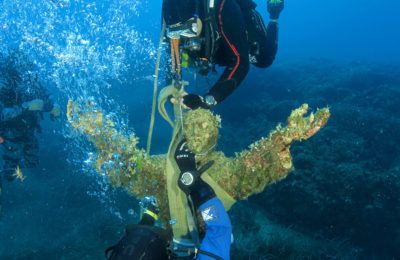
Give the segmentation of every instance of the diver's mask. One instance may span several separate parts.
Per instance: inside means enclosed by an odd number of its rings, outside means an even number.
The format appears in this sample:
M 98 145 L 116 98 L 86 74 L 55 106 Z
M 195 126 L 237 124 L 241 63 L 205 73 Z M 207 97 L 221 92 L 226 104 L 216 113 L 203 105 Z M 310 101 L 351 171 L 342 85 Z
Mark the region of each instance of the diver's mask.
M 197 17 L 194 17 L 183 23 L 179 23 L 172 25 L 170 25 L 167 29 L 167 37 L 171 39 L 178 39 L 181 37 L 190 38 L 194 38 L 200 36 L 202 29 L 202 24 L 201 20 Z

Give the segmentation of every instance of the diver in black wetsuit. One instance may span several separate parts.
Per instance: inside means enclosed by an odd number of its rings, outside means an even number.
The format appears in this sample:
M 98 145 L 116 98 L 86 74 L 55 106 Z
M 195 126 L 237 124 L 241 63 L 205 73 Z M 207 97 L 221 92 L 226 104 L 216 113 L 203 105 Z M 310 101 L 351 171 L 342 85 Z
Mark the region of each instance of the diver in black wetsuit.
M 0 56 L 0 214 L 1 212 L 2 177 L 11 182 L 17 177 L 22 181 L 24 178 L 23 174 L 18 176 L 16 169 L 25 168 L 31 168 L 38 165 L 38 142 L 36 138 L 36 133 L 40 132 L 40 121 L 43 117 L 42 113 L 45 112 L 49 113 L 51 119 L 59 117 L 61 113 L 60 107 L 52 99 L 38 79 L 36 75 L 30 74 L 26 74 L 23 78 L 21 69 L 25 71 L 24 66 L 29 65 L 19 53 L 14 53 L 6 57 Z
M 168 251 L 169 242 L 172 239 L 166 230 L 160 227 L 155 226 L 156 221 L 158 218 L 159 208 L 156 199 L 150 196 L 144 198 L 141 202 L 143 213 L 141 219 L 138 224 L 131 224 L 126 227 L 123 237 L 114 245 L 106 249 L 105 254 L 107 260 L 128 260 L 132 259 L 155 260 L 169 260 Z
M 167 37 L 172 40 L 180 39 L 179 47 L 192 59 L 191 64 L 201 68 L 200 73 L 206 74 L 215 64 L 226 67 L 219 79 L 206 95 L 202 96 L 194 94 L 188 94 L 183 97 L 183 104 L 190 109 L 203 108 L 209 109 L 222 101 L 238 87 L 248 73 L 250 63 L 263 69 L 269 67 L 273 62 L 277 52 L 278 30 L 278 18 L 284 7 L 284 0 L 267 0 L 268 10 L 270 17 L 269 25 L 265 26 L 261 16 L 255 9 L 256 5 L 252 0 L 200 0 L 196 1 L 182 0 L 163 0 L 163 18 L 167 27 Z M 171 72 L 176 75 L 176 70 Z

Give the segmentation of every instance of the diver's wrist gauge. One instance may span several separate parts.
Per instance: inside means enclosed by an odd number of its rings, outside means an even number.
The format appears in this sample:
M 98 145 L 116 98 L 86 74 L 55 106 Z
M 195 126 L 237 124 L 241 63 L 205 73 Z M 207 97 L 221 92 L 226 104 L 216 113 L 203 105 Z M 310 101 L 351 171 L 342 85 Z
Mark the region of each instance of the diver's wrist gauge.
M 185 185 L 185 186 L 189 186 L 193 184 L 194 180 L 194 178 L 193 173 L 189 172 L 185 172 L 181 175 L 180 179 L 181 183 Z
M 205 103 L 210 107 L 212 107 L 216 105 L 217 103 L 215 99 L 212 95 L 206 95 L 204 98 Z

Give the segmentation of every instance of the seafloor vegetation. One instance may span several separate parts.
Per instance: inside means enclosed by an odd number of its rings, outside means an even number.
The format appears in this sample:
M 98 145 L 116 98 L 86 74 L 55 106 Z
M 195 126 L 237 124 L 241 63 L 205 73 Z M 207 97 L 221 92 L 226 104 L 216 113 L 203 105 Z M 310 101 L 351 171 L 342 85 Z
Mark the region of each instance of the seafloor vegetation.
M 304 61 L 276 64 L 268 70 L 253 70 L 236 93 L 222 104 L 216 111 L 223 118 L 218 149 L 230 155 L 245 148 L 275 128 L 277 123 L 286 119 L 291 110 L 306 102 L 313 108 L 329 106 L 332 115 L 327 125 L 315 136 L 306 142 L 295 144 L 291 149 L 295 171 L 284 180 L 268 187 L 263 193 L 251 197 L 246 201 L 238 203 L 229 212 L 233 223 L 235 240 L 232 250 L 232 259 L 349 259 L 360 258 L 391 259 L 399 256 L 400 232 L 400 126 L 400 67 L 388 65 L 357 62 L 339 63 L 324 60 Z M 51 132 L 46 125 L 40 140 L 42 144 L 41 167 L 30 173 L 24 183 L 6 183 L 3 196 L 3 217 L 0 223 L 0 259 L 102 259 L 103 249 L 118 239 L 125 224 L 135 222 L 137 218 L 137 208 L 130 209 L 135 201 L 130 199 L 121 191 L 96 190 L 98 178 L 71 171 L 71 161 L 59 165 L 59 160 L 47 160 L 56 156 L 66 156 L 67 152 L 62 152 L 65 140 L 60 137 L 48 142 Z M 131 122 L 139 132 L 147 128 L 147 123 Z M 98 198 L 110 197 L 100 205 Z M 78 137 L 73 137 L 67 141 L 81 141 Z M 100 196 L 88 196 L 92 192 L 98 192 Z M 132 109 L 129 113 L 134 114 L 140 111 Z
M 331 257 L 362 257 L 391 258 L 400 255 L 400 171 L 400 69 L 394 66 L 356 62 L 341 64 L 323 60 L 316 60 L 308 62 L 281 64 L 264 73 L 257 72 L 253 74 L 247 84 L 255 83 L 251 90 L 257 99 L 252 102 L 230 100 L 241 114 L 229 119 L 230 127 L 225 127 L 221 134 L 225 141 L 221 143 L 223 149 L 232 151 L 258 138 L 268 128 L 281 118 L 285 111 L 305 101 L 314 107 L 330 105 L 332 116 L 327 126 L 318 135 L 306 142 L 295 145 L 292 149 L 296 171 L 286 179 L 269 187 L 261 194 L 252 197 L 244 207 L 250 209 L 255 208 L 263 213 L 256 214 L 256 224 L 248 219 L 243 209 L 232 213 L 236 233 L 249 235 L 261 238 L 253 241 L 267 241 L 242 248 L 243 244 L 235 244 L 234 254 L 240 255 L 267 256 L 279 259 L 298 256 Z M 264 223 L 268 223 L 267 217 L 272 222 L 291 228 L 266 235 Z M 292 231 L 296 231 L 314 240 L 305 240 L 300 237 L 293 239 Z M 314 241 L 332 241 L 324 246 Z

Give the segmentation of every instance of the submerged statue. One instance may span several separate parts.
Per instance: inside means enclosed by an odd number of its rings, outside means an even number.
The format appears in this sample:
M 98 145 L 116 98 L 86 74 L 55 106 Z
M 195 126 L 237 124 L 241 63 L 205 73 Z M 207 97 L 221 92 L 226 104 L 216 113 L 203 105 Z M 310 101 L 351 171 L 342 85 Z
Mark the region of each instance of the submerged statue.
M 173 138 L 167 155 L 150 155 L 144 150 L 137 147 L 138 139 L 134 134 L 127 136 L 117 130 L 113 121 L 104 114 L 96 105 L 89 102 L 79 104 L 70 100 L 67 109 L 67 116 L 71 126 L 86 135 L 97 150 L 94 166 L 99 173 L 105 174 L 112 185 L 125 188 L 129 192 L 138 197 L 153 195 L 157 198 L 160 205 L 160 215 L 163 225 L 167 228 L 173 230 L 174 237 L 184 237 L 190 230 L 185 209 L 186 197 L 177 186 L 179 172 L 173 158 L 173 152 L 177 144 L 182 138 L 186 138 L 189 147 L 196 155 L 196 160 L 199 165 L 204 165 L 210 161 L 215 162 L 201 177 L 211 185 L 227 210 L 238 200 L 243 200 L 253 194 L 261 192 L 267 185 L 285 178 L 293 169 L 290 147 L 293 142 L 306 140 L 315 134 L 327 123 L 330 113 L 328 108 L 319 109 L 314 113 L 307 114 L 309 109 L 307 103 L 294 110 L 288 118 L 285 128 L 279 125 L 266 137 L 252 144 L 248 149 L 238 153 L 233 157 L 226 157 L 223 152 L 215 150 L 221 123 L 220 118 L 208 110 L 200 109 L 192 110 L 177 116 L 181 109 L 175 105 L 175 118 Z

